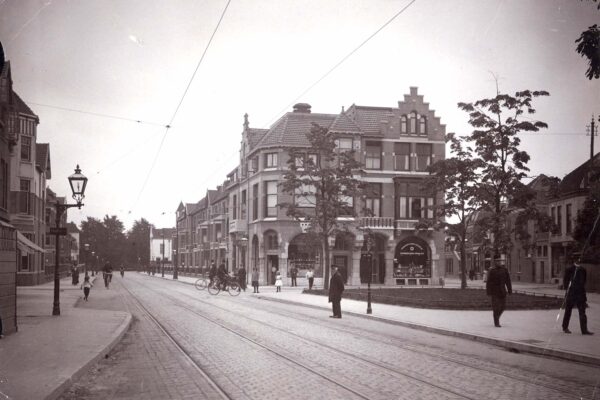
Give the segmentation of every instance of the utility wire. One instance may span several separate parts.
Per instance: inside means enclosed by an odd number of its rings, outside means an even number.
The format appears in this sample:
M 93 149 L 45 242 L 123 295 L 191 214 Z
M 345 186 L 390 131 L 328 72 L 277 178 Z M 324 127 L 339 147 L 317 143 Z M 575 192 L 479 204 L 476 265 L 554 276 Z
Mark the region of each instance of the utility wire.
M 323 75 L 312 84 L 300 94 L 293 100 L 289 103 L 272 118 L 269 126 L 278 119 L 279 119 L 281 114 L 285 113 L 289 108 L 292 105 L 299 99 L 317 85 L 361 48 L 400 15 L 414 3 L 417 1 L 413 0 L 404 7 L 393 16 L 372 34 L 338 62 Z
M 187 94 L 199 68 L 218 30 L 227 10 L 231 0 L 228 0 L 225 6 L 217 24 L 193 73 L 170 120 L 168 125 L 166 125 L 164 133 L 158 149 L 142 186 L 132 207 L 133 210 L 137 205 L 142 194 L 146 186 L 161 151 L 170 128 Z
M 28 101 L 25 103 L 29 104 L 44 107 L 56 109 L 66 111 L 73 112 L 95 116 L 105 118 L 115 119 L 143 124 L 163 127 L 168 128 L 169 126 L 163 124 L 141 120 L 113 115 L 81 110 L 65 107 L 58 106 L 39 103 Z

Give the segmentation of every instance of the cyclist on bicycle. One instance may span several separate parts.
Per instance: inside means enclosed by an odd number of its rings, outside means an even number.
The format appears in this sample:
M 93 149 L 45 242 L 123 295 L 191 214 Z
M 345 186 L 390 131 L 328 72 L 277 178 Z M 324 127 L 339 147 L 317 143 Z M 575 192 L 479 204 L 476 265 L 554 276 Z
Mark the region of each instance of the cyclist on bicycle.
M 215 260 L 211 260 L 211 265 L 209 271 L 209 284 L 213 285 L 212 284 L 216 275 L 217 275 L 217 267 L 214 261 Z
M 222 287 L 222 290 L 225 290 L 226 286 L 227 278 L 227 271 L 224 263 L 221 263 L 218 268 L 217 272 L 217 276 Z

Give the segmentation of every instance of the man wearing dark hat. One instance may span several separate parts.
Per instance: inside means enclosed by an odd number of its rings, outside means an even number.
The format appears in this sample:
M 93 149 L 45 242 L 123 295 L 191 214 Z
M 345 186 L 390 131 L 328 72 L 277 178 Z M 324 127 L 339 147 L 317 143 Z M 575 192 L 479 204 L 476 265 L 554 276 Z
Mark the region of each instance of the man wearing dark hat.
M 486 289 L 487 295 L 491 297 L 491 302 L 495 327 L 501 327 L 500 322 L 500 317 L 505 309 L 506 305 L 506 295 L 512 293 L 512 288 L 510 276 L 504 265 L 504 259 L 499 256 L 494 258 L 494 264 L 489 271 L 486 284 Z
M 594 334 L 587 329 L 587 317 L 585 311 L 587 304 L 587 298 L 585 289 L 586 279 L 586 271 L 580 264 L 580 260 L 577 260 L 569 267 L 565 271 L 563 279 L 563 286 L 566 290 L 565 299 L 565 311 L 562 326 L 564 333 L 570 334 L 571 332 L 568 328 L 573 307 L 577 307 L 579 314 L 580 325 L 581 333 L 584 335 L 590 335 Z

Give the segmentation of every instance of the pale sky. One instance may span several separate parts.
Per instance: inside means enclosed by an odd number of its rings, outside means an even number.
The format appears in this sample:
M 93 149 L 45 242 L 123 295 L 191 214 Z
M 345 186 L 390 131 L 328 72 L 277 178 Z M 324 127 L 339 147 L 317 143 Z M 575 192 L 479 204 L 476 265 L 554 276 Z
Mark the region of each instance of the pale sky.
M 174 212 L 180 201 L 195 202 L 220 183 L 237 164 L 244 112 L 249 114 L 251 128 L 267 128 L 296 102 L 310 103 L 314 113 L 336 113 L 352 104 L 392 107 L 415 85 L 449 132 L 468 133 L 467 115 L 455 104 L 495 96 L 497 75 L 500 91 L 511 94 L 524 89 L 549 91 L 551 96 L 534 102 L 536 117 L 550 125 L 544 133 L 523 135 L 523 147 L 530 155 L 531 175 L 546 174 L 561 177 L 588 159 L 590 150 L 586 128 L 593 115 L 600 115 L 600 80 L 589 81 L 585 76 L 587 62 L 575 52 L 575 41 L 587 27 L 600 21 L 596 4 L 571 0 L 415 0 L 337 0 L 232 0 L 167 135 L 164 127 L 172 117 L 228 1 L 224 0 L 188 1 L 116 0 L 0 0 L 0 39 L 12 68 L 14 89 L 39 116 L 38 142 L 49 142 L 52 168 L 51 188 L 60 195 L 70 195 L 67 179 L 77 163 L 89 180 L 84 208 L 69 211 L 69 219 L 77 223 L 89 216 L 116 215 L 128 227 L 142 216 L 158 227 L 174 227 Z M 299 96 L 409 3 L 407 9 L 307 93 Z M 145 123 L 55 109 L 46 105 L 141 121 Z

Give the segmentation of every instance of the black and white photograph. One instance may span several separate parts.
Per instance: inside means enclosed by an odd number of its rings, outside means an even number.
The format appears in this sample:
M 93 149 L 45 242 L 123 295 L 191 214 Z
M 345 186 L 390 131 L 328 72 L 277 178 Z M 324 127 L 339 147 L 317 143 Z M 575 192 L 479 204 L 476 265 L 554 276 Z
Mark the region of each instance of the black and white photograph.
M 600 400 L 600 71 L 600 0 L 0 0 L 0 400 L 177 400 L 181 399 L 280 400 L 504 399 L 509 400 Z

